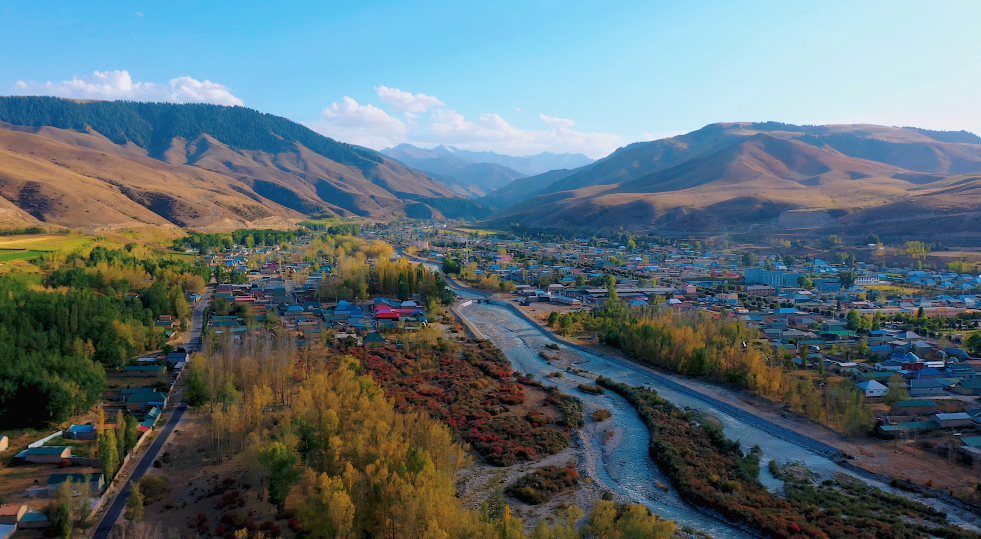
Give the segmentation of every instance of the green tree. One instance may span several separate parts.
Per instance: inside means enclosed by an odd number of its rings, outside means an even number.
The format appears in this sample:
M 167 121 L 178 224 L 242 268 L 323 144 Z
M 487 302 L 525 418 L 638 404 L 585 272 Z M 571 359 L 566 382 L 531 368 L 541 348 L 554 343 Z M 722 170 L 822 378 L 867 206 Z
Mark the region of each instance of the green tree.
M 812 280 L 806 275 L 803 275 L 798 278 L 798 283 L 802 288 L 809 289 L 813 288 L 814 285 Z
M 284 510 L 286 498 L 291 487 L 297 482 L 299 475 L 296 465 L 298 461 L 296 454 L 288 449 L 282 442 L 274 441 L 262 448 L 258 455 L 259 463 L 265 467 L 269 475 L 268 490 L 269 502 L 275 504 L 280 511 Z
M 72 534 L 75 508 L 73 501 L 73 486 L 71 481 L 65 480 L 56 488 L 54 500 L 46 509 L 49 518 L 62 539 L 69 539 Z
M 119 453 L 114 429 L 107 428 L 102 430 L 98 440 L 99 455 L 105 479 L 107 485 L 111 483 L 119 467 Z
M 144 502 L 144 497 L 142 493 L 138 482 L 132 482 L 129 495 L 126 500 L 124 518 L 131 522 L 139 522 L 143 521 L 145 515 Z
M 124 420 L 125 424 L 123 440 L 124 453 L 127 453 L 134 448 L 139 438 L 138 424 L 136 420 L 133 416 L 126 416 Z
M 888 382 L 888 389 L 883 398 L 884 402 L 889 405 L 897 401 L 910 400 L 910 395 L 905 381 L 900 375 L 893 375 Z
M 618 298 L 617 292 L 615 288 L 616 282 L 616 277 L 612 275 L 608 275 L 606 278 L 606 286 L 608 293 L 608 303 L 612 304 L 617 302 Z
M 196 408 L 202 406 L 210 401 L 210 391 L 207 382 L 205 368 L 202 362 L 191 362 L 187 368 L 188 372 L 186 374 L 187 384 L 184 397 L 189 406 Z
M 846 289 L 854 285 L 857 275 L 857 273 L 853 271 L 840 271 L 838 275 L 842 288 Z
M 576 286 L 577 288 L 585 286 L 586 282 L 585 276 L 581 274 L 580 274 L 576 276 L 576 282 L 575 280 Z
M 981 357 L 981 332 L 974 332 L 964 340 L 963 346 L 971 357 Z

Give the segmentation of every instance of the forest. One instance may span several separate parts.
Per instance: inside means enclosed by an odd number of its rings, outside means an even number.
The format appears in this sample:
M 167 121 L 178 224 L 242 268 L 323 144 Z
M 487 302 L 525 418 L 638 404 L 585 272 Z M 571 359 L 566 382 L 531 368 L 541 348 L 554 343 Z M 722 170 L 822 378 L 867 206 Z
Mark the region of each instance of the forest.
M 849 436 L 863 436 L 871 430 L 874 420 L 873 408 L 850 381 L 823 370 L 813 371 L 798 368 L 785 353 L 771 352 L 767 356 L 762 349 L 754 345 L 759 339 L 758 334 L 736 318 L 714 317 L 708 313 L 674 313 L 672 309 L 659 306 L 627 306 L 621 302 L 611 301 L 591 312 L 573 312 L 553 315 L 548 323 L 566 335 L 582 331 L 595 332 L 600 342 L 620 349 L 639 362 L 678 373 L 699 377 L 718 383 L 731 384 L 766 398 L 784 402 L 794 411 L 830 426 Z
M 277 518 L 286 520 L 306 538 L 387 538 L 574 539 L 588 537 L 668 539 L 674 532 L 674 523 L 656 517 L 645 507 L 598 501 L 581 530 L 576 525 L 583 512 L 575 507 L 564 510 L 550 522 L 543 519 L 529 535 L 500 497 L 493 497 L 478 510 L 464 508 L 456 495 L 455 472 L 472 460 L 453 428 L 429 414 L 424 403 L 417 408 L 416 397 L 441 393 L 418 380 L 401 385 L 418 385 L 416 390 L 391 389 L 402 383 L 397 377 L 376 381 L 375 374 L 387 360 L 399 361 L 398 356 L 374 359 L 326 349 L 298 349 L 290 343 L 266 337 L 248 339 L 240 346 L 212 345 L 192 362 L 187 392 L 201 396 L 195 403 L 211 417 L 212 458 L 216 461 L 241 455 L 260 465 L 249 467 L 267 500 L 278 508 Z M 456 352 L 437 342 L 430 351 L 421 343 L 411 352 L 406 352 L 401 369 L 416 371 L 411 356 L 418 360 L 416 366 L 431 365 L 432 372 Z M 488 363 L 478 371 L 509 375 L 493 357 L 476 352 L 467 365 Z M 247 516 L 230 508 L 220 522 L 244 522 Z M 202 536 L 212 532 L 207 517 L 194 523 Z M 463 362 L 449 369 L 447 388 L 457 378 Z M 473 373 L 467 387 L 487 378 Z M 245 530 L 241 537 L 255 537 L 255 531 Z
M 308 235 L 305 229 L 289 230 L 257 229 L 240 229 L 229 233 L 191 233 L 186 237 L 175 239 L 173 243 L 174 248 L 179 250 L 196 249 L 203 254 L 221 252 L 232 249 L 234 245 L 241 245 L 249 248 L 269 246 L 277 246 L 287 243 L 293 243 L 298 237 Z
M 129 359 L 148 350 L 158 349 L 167 341 L 162 331 L 154 327 L 154 320 L 163 313 L 185 318 L 191 312 L 185 293 L 203 289 L 209 268 L 159 258 L 160 254 L 132 243 L 119 251 L 95 245 L 88 253 L 72 253 L 66 256 L 49 255 L 41 264 L 52 271 L 45 276 L 12 272 L 0 277 L 0 427 L 42 426 L 50 422 L 60 422 L 89 408 L 101 395 L 106 383 L 106 371 L 124 366 Z
M 15 125 L 38 127 L 48 126 L 84 132 L 88 126 L 117 144 L 133 143 L 142 148 L 151 150 L 168 145 L 173 138 L 182 138 L 189 141 L 206 134 L 235 149 L 263 151 L 272 154 L 294 151 L 296 142 L 331 160 L 365 170 L 372 168 L 383 161 L 383 157 L 375 151 L 337 142 L 287 119 L 246 108 L 204 104 L 145 103 L 120 101 L 103 101 L 81 102 L 51 97 L 0 97 L 0 121 Z
M 825 481 L 817 487 L 787 477 L 786 499 L 770 491 L 758 481 L 760 448 L 755 447 L 745 454 L 738 441 L 728 440 L 719 427 L 699 412 L 679 408 L 649 389 L 631 386 L 601 377 L 596 383 L 625 397 L 636 409 L 650 431 L 650 453 L 653 460 L 671 481 L 685 500 L 694 505 L 707 508 L 732 521 L 747 525 L 768 538 L 890 538 L 912 539 L 927 536 L 954 538 L 977 537 L 974 534 L 948 523 L 942 514 L 925 505 L 872 488 L 847 476 Z

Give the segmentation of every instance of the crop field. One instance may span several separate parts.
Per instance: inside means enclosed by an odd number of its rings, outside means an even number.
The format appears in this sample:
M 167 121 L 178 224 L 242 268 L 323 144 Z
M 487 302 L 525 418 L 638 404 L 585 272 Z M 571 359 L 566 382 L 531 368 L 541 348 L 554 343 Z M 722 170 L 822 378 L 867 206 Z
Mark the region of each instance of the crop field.
M 7 271 L 14 269 L 31 272 L 38 271 L 37 267 L 29 261 L 44 254 L 57 253 L 69 253 L 75 250 L 85 248 L 98 242 L 112 248 L 118 248 L 122 246 L 120 242 L 100 236 L 77 234 L 26 234 L 23 235 L 0 236 L 0 272 Z

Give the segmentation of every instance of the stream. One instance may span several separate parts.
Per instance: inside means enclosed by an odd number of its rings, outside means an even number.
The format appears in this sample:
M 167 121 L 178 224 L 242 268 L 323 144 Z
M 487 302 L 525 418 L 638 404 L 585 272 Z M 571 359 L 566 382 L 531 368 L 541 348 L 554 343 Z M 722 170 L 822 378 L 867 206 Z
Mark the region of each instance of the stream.
M 661 396 L 679 406 L 700 410 L 720 420 L 728 437 L 742 442 L 744 449 L 757 444 L 762 450 L 760 480 L 768 489 L 782 494 L 783 483 L 770 475 L 767 463 L 775 458 L 779 463 L 799 462 L 823 478 L 839 473 L 847 474 L 886 491 L 905 496 L 946 512 L 951 523 L 975 531 L 981 530 L 981 517 L 953 508 L 939 500 L 902 491 L 847 470 L 831 460 L 748 424 L 700 399 L 674 391 L 658 383 L 657 377 L 641 368 L 630 368 L 599 356 L 566 346 L 513 312 L 508 307 L 476 302 L 458 309 L 481 333 L 503 351 L 515 370 L 532 374 L 544 383 L 557 386 L 566 393 L 575 395 L 583 401 L 586 425 L 578 435 L 585 459 L 581 464 L 585 476 L 612 493 L 618 501 L 645 505 L 662 517 L 676 521 L 679 526 L 690 526 L 716 537 L 748 538 L 752 535 L 697 509 L 683 501 L 650 457 L 648 450 L 649 431 L 634 409 L 625 399 L 611 392 L 601 395 L 588 394 L 576 389 L 579 383 L 594 383 L 593 379 L 552 366 L 539 354 L 547 344 L 558 343 L 564 354 L 572 354 L 576 368 L 633 385 L 642 385 L 657 390 Z M 597 408 L 606 408 L 614 414 L 601 424 L 588 419 Z M 464 299 L 481 297 L 466 290 L 454 289 Z M 550 372 L 562 371 L 562 378 L 547 377 Z

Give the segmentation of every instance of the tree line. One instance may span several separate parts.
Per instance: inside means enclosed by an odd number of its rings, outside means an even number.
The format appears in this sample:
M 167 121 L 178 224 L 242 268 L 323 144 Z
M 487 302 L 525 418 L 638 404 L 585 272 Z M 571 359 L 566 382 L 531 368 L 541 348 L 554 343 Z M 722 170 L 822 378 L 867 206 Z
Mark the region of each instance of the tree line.
M 156 318 L 165 313 L 187 318 L 190 312 L 185 292 L 205 286 L 202 275 L 210 273 L 207 267 L 153 258 L 156 253 L 134 245 L 122 250 L 110 250 L 98 245 L 88 253 L 73 253 L 64 258 L 51 257 L 43 263 L 49 267 L 59 266 L 46 276 L 12 272 L 0 277 L 0 424 L 4 427 L 41 426 L 49 422 L 60 422 L 87 409 L 101 396 L 106 384 L 106 370 L 124 366 L 130 358 L 149 350 L 158 349 L 166 343 L 166 336 L 155 325 Z

